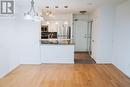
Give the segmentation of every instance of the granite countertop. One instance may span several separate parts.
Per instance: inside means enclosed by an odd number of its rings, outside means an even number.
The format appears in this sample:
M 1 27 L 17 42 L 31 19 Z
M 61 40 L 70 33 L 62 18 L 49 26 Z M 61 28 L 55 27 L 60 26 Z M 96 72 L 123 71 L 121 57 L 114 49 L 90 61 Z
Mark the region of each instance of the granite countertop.
M 41 40 L 41 45 L 75 45 L 74 40 L 70 39 L 41 39 L 40 42 Z

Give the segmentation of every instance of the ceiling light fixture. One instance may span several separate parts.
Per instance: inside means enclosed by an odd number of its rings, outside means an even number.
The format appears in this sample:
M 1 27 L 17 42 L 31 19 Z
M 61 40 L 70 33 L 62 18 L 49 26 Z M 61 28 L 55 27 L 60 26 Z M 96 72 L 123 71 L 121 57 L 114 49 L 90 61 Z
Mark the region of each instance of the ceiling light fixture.
M 93 3 L 88 3 L 88 5 L 93 5 Z
M 68 8 L 68 6 L 64 6 L 64 8 Z
M 49 8 L 49 6 L 44 7 L 47 8 Z
M 26 13 L 24 13 L 24 19 L 36 21 L 43 21 L 43 17 L 39 16 L 37 12 L 36 13 L 35 8 L 34 3 L 35 5 L 34 0 L 31 1 L 31 6 L 30 10 Z
M 55 8 L 60 8 L 57 6 L 55 6 Z
M 86 11 L 80 11 L 80 14 L 86 14 L 88 12 Z

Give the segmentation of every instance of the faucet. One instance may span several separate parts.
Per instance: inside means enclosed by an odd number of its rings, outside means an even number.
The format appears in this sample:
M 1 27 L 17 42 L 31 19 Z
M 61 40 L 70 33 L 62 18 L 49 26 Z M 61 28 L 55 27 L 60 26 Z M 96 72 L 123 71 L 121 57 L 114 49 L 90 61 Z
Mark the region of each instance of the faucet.
M 54 35 L 53 33 L 52 33 L 48 35 L 48 39 L 52 39 Z
M 50 39 L 51 35 L 52 34 L 48 34 L 48 39 Z
M 54 34 L 52 32 L 51 37 L 52 39 L 54 35 Z

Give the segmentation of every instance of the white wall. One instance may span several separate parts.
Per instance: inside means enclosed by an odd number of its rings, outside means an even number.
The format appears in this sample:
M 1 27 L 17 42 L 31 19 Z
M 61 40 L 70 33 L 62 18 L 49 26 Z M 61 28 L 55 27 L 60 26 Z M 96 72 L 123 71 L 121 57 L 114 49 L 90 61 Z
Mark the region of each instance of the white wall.
M 117 7 L 116 12 L 116 25 L 114 31 L 114 35 L 113 42 L 114 40 L 113 47 L 113 64 L 114 64 L 121 70 L 130 77 L 130 1 L 128 1 L 126 2 L 121 4 Z
M 19 46 L 20 58 L 19 56 L 20 60 L 20 64 L 39 64 L 41 63 L 40 58 L 40 32 L 41 24 L 38 22 L 29 21 L 23 20 L 24 21 L 20 21 L 18 25 L 22 27 L 17 27 L 19 28 L 18 32 L 19 40 Z
M 0 18 L 0 77 L 4 76 L 4 75 L 13 69 L 18 65 L 19 65 L 19 61 L 18 57 L 19 59 L 19 54 L 18 49 L 19 51 L 18 46 L 18 37 L 15 35 L 17 35 L 17 31 L 15 27 L 15 23 L 16 23 L 14 18 L 8 18 L 10 19 L 6 18 Z
M 106 5 L 101 7 L 100 7 L 92 14 L 93 24 L 92 36 L 92 40 L 94 40 L 94 42 L 92 42 L 92 47 L 93 45 L 92 49 L 93 53 L 92 51 L 92 56 L 98 64 L 99 63 L 111 63 L 112 57 L 112 34 L 113 26 L 114 20 L 113 22 L 115 15 L 114 17 L 115 12 L 114 5 Z
M 121 5 L 113 6 L 107 6 L 99 7 L 92 15 L 93 20 L 94 18 L 93 27 L 93 32 L 92 39 L 95 41 L 91 44 L 93 44 L 93 49 L 92 56 L 96 61 L 98 63 L 112 63 L 116 66 L 123 72 L 130 77 L 130 52 L 130 39 L 129 41 L 130 33 L 130 13 L 130 1 L 128 0 L 129 1 L 119 4 Z
M 40 56 L 40 34 L 41 26 L 41 22 L 37 22 L 29 20 L 25 20 L 24 17 L 24 13 L 28 11 L 30 9 L 27 9 L 25 5 L 24 7 L 22 3 L 20 6 L 18 2 L 15 3 L 17 3 L 16 6 L 15 21 L 16 21 L 15 25 L 16 25 L 15 27 L 17 31 L 18 43 L 19 52 L 19 56 L 20 64 L 39 64 L 41 63 L 40 59 L 41 61 Z
M 19 6 L 18 8 L 16 5 L 16 12 L 14 16 L 12 17 L 0 17 L 0 78 L 7 74 L 10 71 L 16 67 L 20 64 L 39 64 L 41 63 L 40 58 L 40 31 L 40 27 L 41 23 L 39 22 L 35 22 L 31 21 L 23 20 L 23 16 L 24 10 L 23 8 Z

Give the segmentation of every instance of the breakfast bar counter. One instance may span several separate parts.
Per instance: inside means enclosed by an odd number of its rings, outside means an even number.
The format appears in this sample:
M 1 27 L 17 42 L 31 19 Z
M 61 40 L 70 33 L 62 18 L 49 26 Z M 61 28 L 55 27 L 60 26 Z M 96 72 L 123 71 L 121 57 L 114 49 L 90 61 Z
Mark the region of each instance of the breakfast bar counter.
M 58 39 L 60 40 L 56 39 L 42 39 L 41 41 L 41 45 L 75 45 L 74 40 L 66 39 Z
M 54 40 L 50 39 L 46 39 L 48 40 L 41 40 L 41 59 L 42 63 L 68 63 L 73 64 L 74 62 L 74 41 L 72 40 L 62 40 L 52 39 Z

